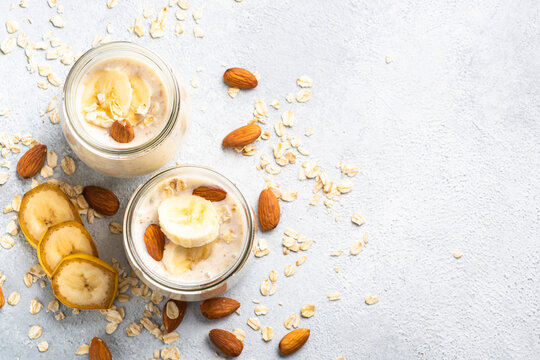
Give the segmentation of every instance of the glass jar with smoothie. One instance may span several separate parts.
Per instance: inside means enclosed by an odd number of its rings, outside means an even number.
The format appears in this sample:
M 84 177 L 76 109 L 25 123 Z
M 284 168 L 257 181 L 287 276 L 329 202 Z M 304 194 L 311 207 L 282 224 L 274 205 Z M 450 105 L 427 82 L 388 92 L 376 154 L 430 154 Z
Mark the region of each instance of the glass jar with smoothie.
M 161 168 L 174 156 L 187 130 L 189 109 L 185 93 L 173 72 L 162 59 L 152 52 L 138 45 L 127 42 L 113 42 L 91 50 L 82 55 L 69 72 L 63 91 L 62 126 L 66 139 L 77 156 L 90 167 L 108 175 L 119 177 L 128 177 L 146 174 Z M 128 136 L 117 136 L 118 129 Z
M 210 169 L 196 166 L 177 166 L 158 173 L 137 189 L 128 204 L 124 219 L 124 245 L 128 261 L 139 278 L 152 289 L 172 298 L 185 301 L 200 301 L 217 296 L 235 284 L 249 256 L 253 246 L 256 227 L 252 209 L 236 186 L 225 177 Z

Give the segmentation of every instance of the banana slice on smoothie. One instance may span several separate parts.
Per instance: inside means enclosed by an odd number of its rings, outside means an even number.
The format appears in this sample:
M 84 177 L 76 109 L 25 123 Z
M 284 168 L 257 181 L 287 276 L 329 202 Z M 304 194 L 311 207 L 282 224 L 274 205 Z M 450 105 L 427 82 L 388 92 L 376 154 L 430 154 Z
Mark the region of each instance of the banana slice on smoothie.
M 68 221 L 54 225 L 48 229 L 39 243 L 38 248 L 38 259 L 44 270 L 48 276 L 52 276 L 54 270 L 64 257 L 74 254 L 81 253 L 87 254 L 98 257 L 98 252 L 94 242 L 90 234 L 81 223 L 74 221 Z
M 105 262 L 93 256 L 86 254 L 74 254 L 66 257 L 59 263 L 54 272 L 51 279 L 53 291 L 58 300 L 69 307 L 86 310 L 109 309 L 115 298 L 118 286 L 118 273 L 114 268 Z
M 129 113 L 126 119 L 133 125 L 135 125 L 143 119 L 146 115 L 149 109 L 151 100 L 151 90 L 147 84 L 142 78 L 138 77 L 133 77 L 130 79 L 132 90 L 132 96 Z
M 185 248 L 191 248 L 200 247 L 210 243 L 218 238 L 220 225 L 219 216 L 215 207 L 211 202 L 201 197 L 192 195 L 183 195 L 168 198 L 162 201 L 158 209 L 159 222 L 161 229 L 170 241 Z
M 175 244 L 170 241 L 165 247 L 162 260 L 163 265 L 168 272 L 174 276 L 178 276 L 192 269 L 199 262 L 208 258 L 211 254 L 214 242 L 203 246 L 191 248 L 186 248 Z
M 22 199 L 18 216 L 20 226 L 22 231 L 26 238 L 33 247 L 37 248 L 38 244 L 42 237 L 49 227 L 65 221 L 74 221 L 82 223 L 80 216 L 76 207 L 64 193 L 56 186 L 50 184 L 44 183 L 27 192 Z
M 129 112 L 130 106 L 132 99 L 132 90 L 130 80 L 128 75 L 120 71 L 114 70 L 99 70 L 93 74 L 85 84 L 82 96 L 82 108 L 90 108 L 96 104 L 97 108 L 106 112 L 113 118 L 117 117 L 122 118 L 126 117 Z

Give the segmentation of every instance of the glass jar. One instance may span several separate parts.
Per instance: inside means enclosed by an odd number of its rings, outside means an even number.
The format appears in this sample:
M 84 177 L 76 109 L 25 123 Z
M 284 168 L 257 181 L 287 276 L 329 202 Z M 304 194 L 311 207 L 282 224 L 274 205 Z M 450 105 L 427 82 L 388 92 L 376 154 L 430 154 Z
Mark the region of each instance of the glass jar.
M 92 168 L 105 174 L 117 177 L 129 177 L 142 175 L 150 173 L 164 166 L 175 155 L 176 151 L 181 144 L 188 127 L 189 107 L 185 90 L 179 83 L 172 69 L 159 57 L 154 53 L 143 47 L 129 42 L 112 42 L 88 51 L 82 55 L 73 66 L 68 75 L 62 93 L 62 108 L 60 112 L 63 131 L 68 143 L 76 155 L 85 163 Z M 145 65 L 154 72 L 162 82 L 167 95 L 168 108 L 165 123 L 158 132 L 143 143 L 135 146 L 113 146 L 101 142 L 87 130 L 89 124 L 84 124 L 78 111 L 78 92 L 84 76 L 95 65 L 101 61 L 109 59 L 122 58 L 132 59 Z
M 234 184 L 222 175 L 211 169 L 199 166 L 183 165 L 166 169 L 158 173 L 136 189 L 127 206 L 123 223 L 123 241 L 127 259 L 132 268 L 139 278 L 150 288 L 159 292 L 168 297 L 184 301 L 199 301 L 218 296 L 237 283 L 253 248 L 256 229 L 254 214 L 250 206 L 242 194 Z M 237 207 L 238 215 L 245 227 L 243 233 L 240 250 L 234 259 L 222 271 L 202 280 L 181 282 L 171 280 L 174 276 L 169 276 L 156 266 L 157 262 L 151 258 L 146 249 L 144 242 L 144 229 L 146 225 L 137 224 L 137 216 L 146 212 L 145 207 L 150 203 L 156 205 L 153 211 L 157 213 L 157 204 L 147 200 L 151 198 L 151 194 L 155 194 L 163 183 L 173 179 L 186 179 L 186 182 L 196 178 L 208 180 L 209 185 L 216 185 L 222 188 L 227 192 L 227 196 L 232 196 Z M 207 265 L 212 265 L 212 257 L 201 261 L 211 261 Z

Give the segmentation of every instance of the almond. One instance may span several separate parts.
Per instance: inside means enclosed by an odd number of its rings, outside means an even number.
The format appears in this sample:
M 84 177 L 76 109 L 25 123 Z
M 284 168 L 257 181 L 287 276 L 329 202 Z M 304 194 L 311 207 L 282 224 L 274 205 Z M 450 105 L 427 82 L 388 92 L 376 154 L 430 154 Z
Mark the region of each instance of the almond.
M 128 143 L 132 141 L 134 137 L 134 131 L 132 126 L 129 121 L 123 120 L 121 121 L 115 120 L 110 129 L 110 136 L 116 141 L 120 143 Z
M 86 200 L 91 207 L 99 213 L 107 216 L 111 216 L 115 214 L 118 210 L 120 205 L 119 201 L 116 195 L 111 191 L 105 188 L 97 186 L 86 186 L 83 190 L 83 195 Z
M 231 86 L 242 89 L 250 89 L 254 88 L 258 85 L 258 81 L 256 77 L 249 71 L 241 68 L 230 68 L 224 73 L 223 77 L 225 82 Z
M 217 319 L 225 317 L 231 314 L 237 310 L 240 306 L 239 302 L 233 299 L 224 297 L 216 297 L 202 302 L 200 306 L 201 312 L 206 318 L 211 319 Z
M 218 186 L 211 185 L 209 186 L 201 186 L 193 190 L 192 194 L 198 196 L 202 197 L 207 200 L 214 202 L 217 202 L 225 199 L 227 194 L 225 190 Z
M 162 313 L 163 327 L 164 325 L 165 330 L 169 333 L 175 330 L 179 326 L 183 319 L 185 315 L 186 311 L 187 303 L 179 300 L 169 299 L 163 308 Z M 167 304 L 170 302 L 174 302 L 178 309 L 178 315 L 176 319 L 172 319 L 167 316 Z
M 212 342 L 219 351 L 225 355 L 232 357 L 236 357 L 240 355 L 243 349 L 243 342 L 237 338 L 234 334 L 228 331 L 220 329 L 214 329 L 209 332 L 209 337 Z
M 101 339 L 97 337 L 94 337 L 91 342 L 89 349 L 89 360 L 112 360 L 112 357 L 110 352 L 105 342 Z
M 255 124 L 251 124 L 239 128 L 231 132 L 223 139 L 222 144 L 225 147 L 239 147 L 247 145 L 257 140 L 261 134 L 261 129 L 259 125 Z
M 144 235 L 144 240 L 147 250 L 151 257 L 157 261 L 161 261 L 163 257 L 164 248 L 165 244 L 165 236 L 161 229 L 159 225 L 151 224 L 146 229 Z
M 1 284 L 0 286 L 0 308 L 2 308 L 4 306 L 5 302 L 5 298 L 3 292 Z
M 17 171 L 19 175 L 23 178 L 30 178 L 36 175 L 40 170 L 43 166 L 47 155 L 47 145 L 40 144 L 36 145 L 27 151 L 19 160 L 17 164 Z
M 280 218 L 280 209 L 279 202 L 272 190 L 268 188 L 262 191 L 259 197 L 258 207 L 258 211 L 259 221 L 262 230 L 270 230 L 274 228 L 278 225 Z
M 279 349 L 282 355 L 287 355 L 293 353 L 300 349 L 304 345 L 308 339 L 310 335 L 310 329 L 300 328 L 290 332 L 283 337 L 279 344 Z

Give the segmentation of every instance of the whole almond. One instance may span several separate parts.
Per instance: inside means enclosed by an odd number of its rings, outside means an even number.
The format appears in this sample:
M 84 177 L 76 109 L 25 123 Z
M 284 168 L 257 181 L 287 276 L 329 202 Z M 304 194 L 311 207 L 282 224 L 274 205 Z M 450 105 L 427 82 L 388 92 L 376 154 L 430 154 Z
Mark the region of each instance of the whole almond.
M 111 191 L 105 188 L 97 186 L 86 186 L 83 190 L 83 195 L 86 200 L 91 207 L 99 213 L 107 216 L 111 216 L 115 214 L 118 210 L 120 205 L 119 201 L 116 195 Z
M 163 308 L 162 313 L 163 327 L 164 325 L 165 330 L 169 333 L 175 330 L 179 326 L 183 319 L 185 315 L 186 311 L 187 303 L 179 300 L 169 299 Z M 171 319 L 171 318 L 167 316 L 167 306 L 169 302 L 174 302 L 178 309 L 178 315 L 175 319 Z
M 17 164 L 17 171 L 19 175 L 23 178 L 30 178 L 36 175 L 40 170 L 42 168 L 47 156 L 47 145 L 39 144 L 29 149 L 19 160 Z
M 207 186 L 201 186 L 193 190 L 192 194 L 198 196 L 202 197 L 207 200 L 214 202 L 220 201 L 225 199 L 227 194 L 225 190 L 218 186 L 212 185 Z
M 294 353 L 298 350 L 305 344 L 308 339 L 310 335 L 310 329 L 300 328 L 290 332 L 283 337 L 279 344 L 279 349 L 282 355 L 286 355 Z
M 128 143 L 132 141 L 134 137 L 134 131 L 132 126 L 130 122 L 125 120 L 120 121 L 116 120 L 112 125 L 110 129 L 110 136 L 116 141 L 120 143 Z
M 237 338 L 234 334 L 228 331 L 220 329 L 214 329 L 209 332 L 209 337 L 212 342 L 219 351 L 225 355 L 232 357 L 236 357 L 240 355 L 243 349 L 243 342 Z
M 1 284 L 0 286 L 0 308 L 2 308 L 4 306 L 5 302 L 5 298 L 3 292 Z
M 157 261 L 161 261 L 163 257 L 164 248 L 165 244 L 165 236 L 161 229 L 159 225 L 151 224 L 146 229 L 144 235 L 144 241 L 149 255 Z
M 259 125 L 255 124 L 251 124 L 239 128 L 229 133 L 222 141 L 222 145 L 226 147 L 239 147 L 247 145 L 257 140 L 261 134 L 261 129 Z
M 258 210 L 259 222 L 262 230 L 270 230 L 274 228 L 278 225 L 280 218 L 280 209 L 279 202 L 272 190 L 268 188 L 262 191 L 259 197 L 258 206 Z
M 250 89 L 254 88 L 258 85 L 258 81 L 256 77 L 249 71 L 242 68 L 230 68 L 224 73 L 223 77 L 225 82 L 231 86 L 242 89 Z
M 110 352 L 105 342 L 101 339 L 97 337 L 94 337 L 91 342 L 89 349 L 89 360 L 112 360 L 112 357 Z
M 239 302 L 233 299 L 224 297 L 217 297 L 205 301 L 201 303 L 200 308 L 202 315 L 209 319 L 217 319 L 225 317 L 231 314 L 237 310 L 240 306 Z

